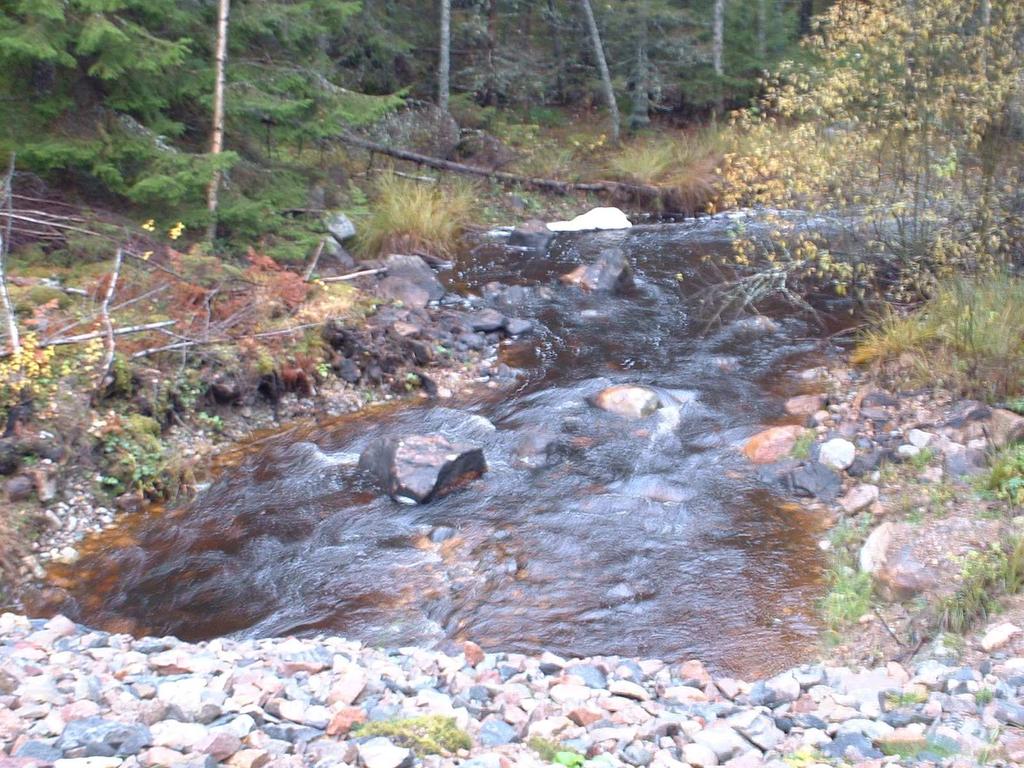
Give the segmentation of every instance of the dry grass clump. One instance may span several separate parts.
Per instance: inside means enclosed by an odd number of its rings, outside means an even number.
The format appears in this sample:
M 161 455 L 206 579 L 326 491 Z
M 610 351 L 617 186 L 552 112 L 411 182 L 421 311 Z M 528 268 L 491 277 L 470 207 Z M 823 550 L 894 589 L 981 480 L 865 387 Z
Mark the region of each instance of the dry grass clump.
M 958 278 L 941 283 L 928 301 L 913 313 L 901 315 L 889 309 L 874 327 L 863 334 L 851 358 L 857 364 L 875 363 L 887 367 L 890 374 L 913 385 L 935 385 L 950 388 L 965 395 L 984 398 L 992 401 L 1017 397 L 1024 389 L 1024 280 L 1004 273 L 980 278 Z
M 663 209 L 691 213 L 701 210 L 715 195 L 718 176 L 717 169 L 722 158 L 723 139 L 717 132 L 709 130 L 698 133 L 688 134 L 678 139 L 659 138 L 638 140 L 626 145 L 608 160 L 607 173 L 613 178 L 638 185 L 655 187 L 659 190 L 660 204 Z
M 358 243 L 361 252 L 371 255 L 386 253 L 426 253 L 444 256 L 451 254 L 463 233 L 472 220 L 478 197 L 471 185 L 459 182 L 444 186 L 403 178 L 388 172 L 378 180 L 368 216 L 361 224 Z

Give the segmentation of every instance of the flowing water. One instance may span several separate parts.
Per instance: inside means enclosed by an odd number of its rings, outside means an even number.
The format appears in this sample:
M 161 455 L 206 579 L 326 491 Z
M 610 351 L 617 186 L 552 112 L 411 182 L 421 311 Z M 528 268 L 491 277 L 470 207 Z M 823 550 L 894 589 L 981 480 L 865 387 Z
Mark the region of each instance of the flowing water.
M 503 312 L 537 321 L 534 335 L 505 345 L 504 358 L 524 373 L 513 389 L 479 391 L 450 401 L 386 406 L 344 418 L 288 427 L 253 446 L 188 506 L 147 516 L 87 543 L 82 560 L 61 579 L 72 593 L 63 610 L 90 624 L 198 639 L 222 635 L 271 636 L 328 630 L 384 646 L 473 638 L 488 649 L 703 659 L 717 668 L 746 675 L 769 672 L 806 659 L 818 642 L 814 603 L 823 591 L 818 518 L 763 487 L 737 450 L 746 436 L 781 418 L 783 398 L 800 390 L 796 372 L 815 362 L 820 345 L 803 321 L 779 316 L 775 332 L 743 320 L 706 331 L 695 313 L 702 256 L 727 246 L 729 222 L 716 219 L 561 237 L 544 259 L 495 244 L 478 247 L 444 276 L 454 291 L 477 292 L 490 281 L 536 287 Z M 426 506 L 407 507 L 382 496 L 356 470 L 357 455 L 376 436 L 435 432 L 483 446 L 490 472 L 468 487 Z M 558 277 L 610 244 L 624 248 L 635 271 L 636 288 L 618 296 L 590 295 L 558 285 Z M 647 420 L 627 421 L 590 406 L 586 398 L 612 383 L 641 383 L 658 389 L 666 406 Z M 552 445 L 542 457 L 530 448 Z

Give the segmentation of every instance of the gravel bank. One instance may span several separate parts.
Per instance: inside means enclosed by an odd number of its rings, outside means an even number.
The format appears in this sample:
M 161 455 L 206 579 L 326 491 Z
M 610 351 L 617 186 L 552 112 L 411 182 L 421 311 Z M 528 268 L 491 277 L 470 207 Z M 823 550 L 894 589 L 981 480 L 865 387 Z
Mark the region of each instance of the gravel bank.
M 103 768 L 183 765 L 246 768 L 352 765 L 367 768 L 434 767 L 505 768 L 540 765 L 553 760 L 566 765 L 621 766 L 757 766 L 932 763 L 948 766 L 1020 764 L 1024 759 L 1024 659 L 995 652 L 974 667 L 959 667 L 930 659 L 909 670 L 893 662 L 875 670 L 809 665 L 754 683 L 714 676 L 700 663 L 604 658 L 573 660 L 484 652 L 469 642 L 455 655 L 419 649 L 379 650 L 334 637 L 248 641 L 219 640 L 198 644 L 89 631 L 60 616 L 45 622 L 5 613 L 0 619 L 0 768 Z M 430 740 L 408 741 L 411 717 L 434 717 Z

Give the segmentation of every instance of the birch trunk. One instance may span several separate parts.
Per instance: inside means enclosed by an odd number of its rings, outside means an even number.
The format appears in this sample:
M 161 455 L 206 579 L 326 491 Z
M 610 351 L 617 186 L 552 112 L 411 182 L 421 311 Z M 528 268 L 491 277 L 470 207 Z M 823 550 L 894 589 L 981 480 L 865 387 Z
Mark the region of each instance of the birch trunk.
M 230 8 L 230 0 L 218 0 L 218 17 L 215 62 L 215 87 L 213 109 L 213 122 L 210 154 L 216 156 L 223 152 L 224 139 L 227 50 Z M 219 194 L 222 173 L 219 169 L 214 171 L 208 190 L 207 198 L 209 218 L 207 240 L 212 243 L 216 235 Z
M 612 144 L 618 144 L 620 137 L 620 117 L 610 73 L 605 56 L 602 42 L 591 4 L 589 0 L 580 0 L 580 5 L 586 21 L 602 84 L 602 88 L 607 106 L 610 114 Z
M 712 60 L 714 72 L 718 80 L 717 89 L 719 94 L 717 107 L 719 114 L 724 108 L 724 98 L 722 94 L 724 70 L 723 56 L 724 52 L 724 32 L 725 0 L 715 0 L 713 11 L 713 37 Z
M 440 0 L 440 34 L 438 76 L 438 107 L 444 112 L 448 112 L 449 108 L 450 82 L 451 5 L 449 0 Z

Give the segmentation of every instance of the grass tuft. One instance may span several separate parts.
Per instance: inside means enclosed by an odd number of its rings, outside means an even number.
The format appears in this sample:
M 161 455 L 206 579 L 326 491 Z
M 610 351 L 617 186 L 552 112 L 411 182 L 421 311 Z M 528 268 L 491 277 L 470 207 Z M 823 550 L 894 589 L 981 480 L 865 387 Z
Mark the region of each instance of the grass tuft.
M 993 400 L 1017 397 L 1024 385 L 1024 280 L 1003 274 L 981 278 L 949 280 L 939 285 L 931 298 L 916 311 L 904 316 L 890 310 L 878 320 L 874 328 L 863 334 L 851 357 L 856 365 L 877 362 L 898 364 L 899 375 L 912 383 L 944 386 L 967 395 Z
M 419 756 L 453 754 L 462 749 L 471 749 L 472 741 L 469 735 L 458 727 L 454 718 L 436 715 L 370 722 L 357 726 L 353 734 L 360 737 L 383 736 L 389 738 L 397 745 L 411 749 Z
M 661 204 L 663 208 L 685 212 L 694 212 L 703 208 L 716 193 L 717 169 L 722 157 L 722 143 L 718 133 L 709 130 L 675 139 L 641 139 L 626 145 L 608 160 L 606 172 L 613 178 L 636 184 L 656 187 L 661 190 Z
M 1015 506 L 1024 505 L 1024 444 L 1016 444 L 1008 447 L 1000 452 L 993 458 L 988 472 L 984 477 L 982 482 L 984 489 L 991 492 L 998 498 L 1006 501 Z
M 960 586 L 954 593 L 939 603 L 939 625 L 942 629 L 959 634 L 963 634 L 998 609 L 1000 598 L 1005 595 L 1016 594 L 1024 587 L 1024 538 L 1011 538 L 1001 546 L 995 543 L 989 550 L 969 552 L 962 560 Z
M 444 256 L 451 254 L 472 218 L 477 196 L 469 184 L 436 185 L 403 178 L 387 172 L 378 180 L 369 216 L 362 222 L 357 239 L 360 250 L 369 255 L 388 253 L 400 253 L 413 254 L 422 252 Z

